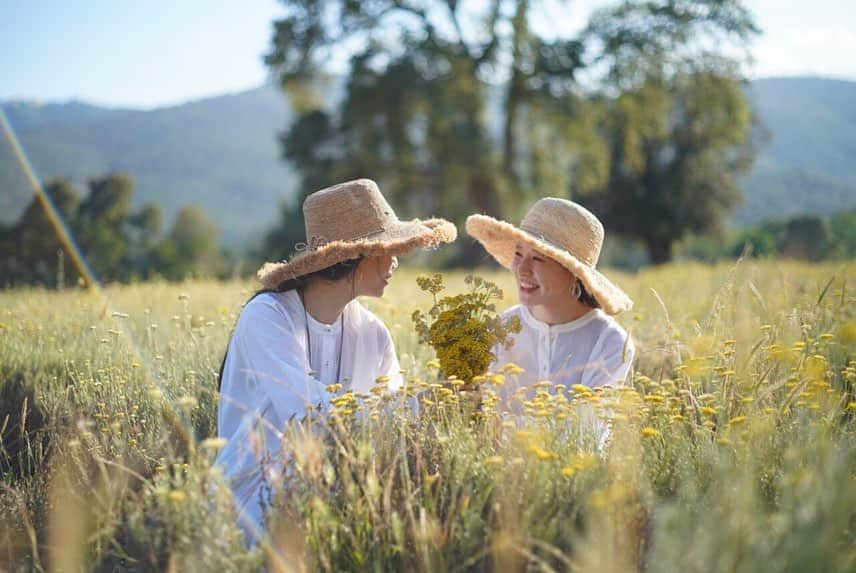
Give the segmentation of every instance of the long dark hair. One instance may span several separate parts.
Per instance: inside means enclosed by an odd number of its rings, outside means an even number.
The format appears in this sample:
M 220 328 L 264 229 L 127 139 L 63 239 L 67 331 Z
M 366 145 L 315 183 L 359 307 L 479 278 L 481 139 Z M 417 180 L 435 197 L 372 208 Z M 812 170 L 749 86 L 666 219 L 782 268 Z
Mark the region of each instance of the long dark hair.
M 320 270 L 298 277 L 286 280 L 282 282 L 274 288 L 263 288 L 255 292 L 248 300 L 244 306 L 258 296 L 267 293 L 282 293 L 294 290 L 302 291 L 304 287 L 314 280 L 319 279 L 327 281 L 337 281 L 352 275 L 355 271 L 358 265 L 364 257 L 361 256 L 356 258 L 346 260 Z M 231 335 L 219 369 L 218 378 L 218 393 L 221 390 L 223 374 L 227 357 L 229 343 L 231 342 Z
M 594 296 L 590 293 L 589 293 L 584 284 L 580 279 L 576 279 L 580 287 L 580 294 L 578 300 L 587 306 L 591 308 L 595 309 L 602 308 L 600 304 Z

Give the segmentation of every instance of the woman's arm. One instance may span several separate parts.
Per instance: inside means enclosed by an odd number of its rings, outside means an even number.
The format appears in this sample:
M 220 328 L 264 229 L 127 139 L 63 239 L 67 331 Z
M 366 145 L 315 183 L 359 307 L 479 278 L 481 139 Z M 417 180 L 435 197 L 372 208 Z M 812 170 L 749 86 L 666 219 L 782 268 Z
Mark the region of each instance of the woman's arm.
M 304 417 L 307 407 L 316 405 L 327 406 L 331 397 L 322 383 L 308 374 L 303 346 L 299 339 L 298 330 L 289 316 L 268 297 L 262 296 L 251 301 L 242 312 L 231 341 L 224 377 L 224 391 L 228 391 L 231 400 L 240 400 L 243 395 L 249 403 L 260 405 L 268 398 L 281 421 Z
M 397 356 L 393 340 L 389 331 L 384 325 L 380 324 L 382 340 L 381 349 L 381 355 L 379 371 L 381 376 L 388 376 L 389 380 L 386 387 L 390 390 L 395 390 L 402 387 L 403 383 L 400 365 Z
M 607 384 L 616 385 L 625 380 L 635 354 L 635 349 L 629 334 L 619 327 L 610 329 L 604 332 L 596 343 L 582 376 L 582 383 L 589 387 L 595 387 Z

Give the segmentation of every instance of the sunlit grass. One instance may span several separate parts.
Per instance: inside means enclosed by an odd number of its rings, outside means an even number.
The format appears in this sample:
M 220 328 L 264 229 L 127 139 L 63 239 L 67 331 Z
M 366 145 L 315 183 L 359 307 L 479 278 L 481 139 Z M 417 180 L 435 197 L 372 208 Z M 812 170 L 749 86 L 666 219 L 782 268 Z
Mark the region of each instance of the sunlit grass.
M 512 368 L 486 376 L 481 410 L 454 384 L 441 384 L 431 348 L 419 344 L 410 319 L 413 309 L 431 307 L 431 296 L 415 287 L 416 270 L 400 269 L 384 298 L 364 301 L 392 330 L 409 385 L 400 395 L 379 390 L 361 397 L 339 388 L 330 417 L 289 427 L 285 444 L 295 464 L 284 477 L 270 547 L 247 553 L 213 460 L 222 443 L 216 439 L 216 375 L 231 328 L 254 283 L 156 283 L 105 288 L 108 302 L 91 292 L 23 290 L 0 292 L 0 401 L 3 486 L 0 496 L 0 565 L 10 569 L 108 569 L 123 565 L 141 570 L 256 570 L 265 557 L 274 569 L 274 555 L 312 570 L 405 570 L 756 571 L 852 570 L 856 565 L 856 432 L 856 315 L 853 267 L 745 261 L 738 266 L 673 265 L 630 275 L 610 273 L 637 304 L 618 319 L 634 335 L 637 364 L 627 387 L 598 389 L 535 387 L 514 403 L 522 417 L 503 416 L 495 393 L 516 372 Z M 516 302 L 509 273 L 485 274 L 507 292 L 500 306 Z M 449 292 L 463 292 L 465 273 L 446 274 Z

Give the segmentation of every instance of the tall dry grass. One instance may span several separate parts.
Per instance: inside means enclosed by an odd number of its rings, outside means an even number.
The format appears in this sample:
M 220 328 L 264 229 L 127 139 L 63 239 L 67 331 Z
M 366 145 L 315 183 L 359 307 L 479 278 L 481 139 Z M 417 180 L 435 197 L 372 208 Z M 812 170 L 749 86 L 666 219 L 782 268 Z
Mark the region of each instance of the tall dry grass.
M 416 271 L 400 270 L 384 299 L 364 302 L 390 325 L 409 383 L 406 395 L 340 393 L 331 414 L 287 427 L 285 447 L 294 463 L 280 480 L 269 545 L 247 552 L 218 469 L 211 464 L 216 453 L 216 374 L 231 327 L 254 285 L 232 283 L 144 284 L 107 288 L 103 297 L 91 292 L 27 290 L 0 292 L 0 473 L 0 568 L 15 570 L 96 570 L 255 571 L 265 562 L 270 570 L 315 570 L 844 571 L 856 568 L 856 431 L 856 309 L 851 281 L 854 267 L 746 261 L 737 266 L 672 265 L 627 276 L 613 274 L 637 304 L 619 319 L 637 342 L 637 366 L 626 387 L 600 390 L 538 388 L 520 399 L 521 417 L 504 415 L 490 394 L 503 377 L 493 377 L 486 387 L 484 409 L 475 415 L 459 394 L 439 384 L 429 348 L 419 345 L 409 318 L 414 308 L 431 306 L 415 285 Z M 487 274 L 498 283 L 514 298 L 509 274 Z M 463 290 L 463 274 L 446 275 L 450 290 Z M 599 428 L 610 425 L 606 443 Z

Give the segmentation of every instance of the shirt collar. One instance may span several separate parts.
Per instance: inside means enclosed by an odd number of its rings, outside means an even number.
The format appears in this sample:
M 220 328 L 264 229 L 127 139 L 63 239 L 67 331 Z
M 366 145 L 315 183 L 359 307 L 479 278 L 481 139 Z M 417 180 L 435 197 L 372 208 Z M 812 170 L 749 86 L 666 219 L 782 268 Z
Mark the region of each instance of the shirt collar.
M 285 295 L 291 304 L 294 305 L 294 312 L 301 316 L 305 314 L 307 321 L 307 326 L 313 333 L 324 334 L 333 334 L 338 335 L 341 330 L 340 324 L 343 319 L 344 312 L 347 312 L 351 305 L 355 301 L 351 301 L 333 324 L 325 324 L 312 317 L 309 313 L 304 311 L 302 300 L 296 290 L 292 290 L 285 293 Z
M 340 324 L 342 320 L 342 315 L 340 314 L 336 321 L 332 324 L 323 323 L 314 318 L 307 311 L 306 316 L 308 321 L 308 325 L 311 331 L 326 334 L 338 334 L 340 330 Z
M 535 318 L 526 306 L 520 305 L 522 316 L 527 325 L 539 332 L 555 334 L 569 332 L 578 329 L 592 321 L 599 316 L 600 309 L 593 309 L 577 319 L 565 323 L 550 325 Z

